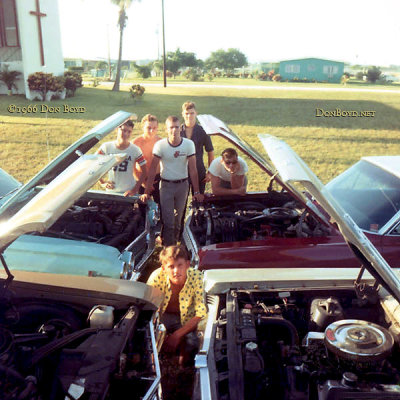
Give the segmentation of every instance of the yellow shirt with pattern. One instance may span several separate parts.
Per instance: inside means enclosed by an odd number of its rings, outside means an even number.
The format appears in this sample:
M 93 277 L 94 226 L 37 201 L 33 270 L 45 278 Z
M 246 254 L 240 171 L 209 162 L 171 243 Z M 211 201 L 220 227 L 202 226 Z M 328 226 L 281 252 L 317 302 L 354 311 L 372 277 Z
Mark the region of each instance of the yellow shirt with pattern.
M 207 314 L 203 293 L 203 275 L 201 271 L 189 268 L 187 272 L 187 278 L 184 286 L 179 293 L 179 305 L 181 323 L 183 327 L 191 318 L 196 317 L 204 318 Z M 160 267 L 151 274 L 147 282 L 148 285 L 158 288 L 164 293 L 165 297 L 163 302 L 160 307 L 160 312 L 162 315 L 165 311 L 171 298 L 172 292 L 170 285 L 170 281 L 168 277 Z

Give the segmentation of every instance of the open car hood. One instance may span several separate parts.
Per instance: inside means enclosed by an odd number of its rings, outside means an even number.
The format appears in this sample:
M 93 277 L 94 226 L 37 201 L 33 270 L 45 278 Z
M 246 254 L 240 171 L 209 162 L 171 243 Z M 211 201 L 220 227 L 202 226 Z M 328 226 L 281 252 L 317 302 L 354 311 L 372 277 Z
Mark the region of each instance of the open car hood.
M 333 197 L 318 178 L 297 154 L 292 150 L 288 144 L 277 138 L 266 134 L 257 135 L 276 168 L 282 181 L 289 185 L 296 183 L 301 184 L 314 198 L 319 204 L 331 217 L 338 227 L 345 239 L 348 245 L 371 275 L 395 297 L 400 301 L 400 281 L 385 260 L 349 215 L 343 209 Z
M 11 193 L 17 190 L 19 187 L 23 185 L 5 171 L 0 168 L 0 203 L 1 205 L 2 200 Z
M 300 191 L 293 185 L 290 181 L 286 182 L 282 180 L 275 170 L 263 156 L 249 144 L 237 135 L 222 121 L 211 115 L 202 114 L 197 117 L 203 128 L 208 135 L 215 135 L 223 137 L 244 153 L 264 171 L 271 177 L 270 187 L 273 180 L 274 180 L 287 191 L 291 193 L 298 201 L 302 203 L 322 220 L 326 223 L 328 223 L 325 216 L 321 214 L 317 207 Z
M 82 155 L 58 176 L 48 185 L 41 190 L 23 207 L 14 215 L 5 222 L 0 224 L 0 254 L 7 246 L 24 233 L 35 232 L 43 232 L 51 226 L 67 209 L 105 174 L 110 169 L 121 162 L 126 158 L 126 154 L 114 155 Z
M 94 127 L 60 154 L 45 167 L 40 172 L 24 185 L 9 198 L 0 209 L 0 215 L 10 206 L 24 199 L 28 192 L 33 188 L 40 185 L 45 185 L 50 182 L 83 154 L 84 154 L 94 146 L 107 135 L 132 116 L 132 114 L 124 111 L 118 111 Z

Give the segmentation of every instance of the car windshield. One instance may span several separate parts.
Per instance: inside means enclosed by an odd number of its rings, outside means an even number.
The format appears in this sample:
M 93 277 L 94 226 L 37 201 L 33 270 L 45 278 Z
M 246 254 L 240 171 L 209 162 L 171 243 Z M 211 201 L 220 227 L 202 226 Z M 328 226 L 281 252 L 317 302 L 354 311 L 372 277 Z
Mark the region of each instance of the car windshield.
M 6 195 L 14 190 L 20 186 L 21 184 L 6 172 L 0 169 L 0 198 Z
M 389 221 L 400 209 L 400 182 L 399 178 L 372 164 L 364 160 L 362 160 L 328 183 L 327 188 L 345 210 L 350 215 L 360 228 L 369 231 L 377 231 Z

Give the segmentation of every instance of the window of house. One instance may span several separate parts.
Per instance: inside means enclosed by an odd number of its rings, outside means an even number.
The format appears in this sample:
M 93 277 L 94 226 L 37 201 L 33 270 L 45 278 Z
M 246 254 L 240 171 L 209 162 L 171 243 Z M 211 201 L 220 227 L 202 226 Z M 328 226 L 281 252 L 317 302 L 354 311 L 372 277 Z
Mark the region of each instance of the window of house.
M 17 27 L 16 8 L 15 4 L 15 0 L 2 0 L 0 3 L 0 47 L 19 47 L 19 40 Z
M 332 77 L 338 73 L 338 66 L 329 65 L 325 65 L 324 67 L 323 65 L 323 73 L 327 75 L 327 76 L 331 78 Z
M 292 64 L 287 64 L 285 67 L 285 72 L 290 73 L 299 73 L 300 71 L 300 65 Z

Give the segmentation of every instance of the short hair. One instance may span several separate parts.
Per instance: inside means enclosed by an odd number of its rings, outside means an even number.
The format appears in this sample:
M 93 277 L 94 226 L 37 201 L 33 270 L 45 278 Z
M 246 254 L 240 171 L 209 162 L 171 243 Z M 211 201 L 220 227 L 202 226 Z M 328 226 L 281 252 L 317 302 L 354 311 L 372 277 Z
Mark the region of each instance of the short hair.
M 157 122 L 157 126 L 158 125 L 158 121 L 157 117 L 151 114 L 147 114 L 142 118 L 141 123 L 143 125 L 147 122 Z
M 135 126 L 133 121 L 129 119 L 120 125 L 118 126 L 122 126 L 126 125 L 132 128 L 133 130 L 134 126 Z
M 190 109 L 196 109 L 196 106 L 194 102 L 188 101 L 184 103 L 183 103 L 182 107 L 182 111 L 186 111 Z
M 175 116 L 168 116 L 165 122 L 165 124 L 168 122 L 180 122 L 179 118 Z
M 225 154 L 227 156 L 230 157 L 238 157 L 238 154 L 236 150 L 232 148 L 226 148 L 226 149 L 222 151 L 221 155 L 223 158 Z
M 159 260 L 162 265 L 164 264 L 166 260 L 171 259 L 176 260 L 180 258 L 182 258 L 188 261 L 189 259 L 189 255 L 187 251 L 184 246 L 180 245 L 174 245 L 172 246 L 164 247 L 164 249 L 160 252 L 159 259 Z

